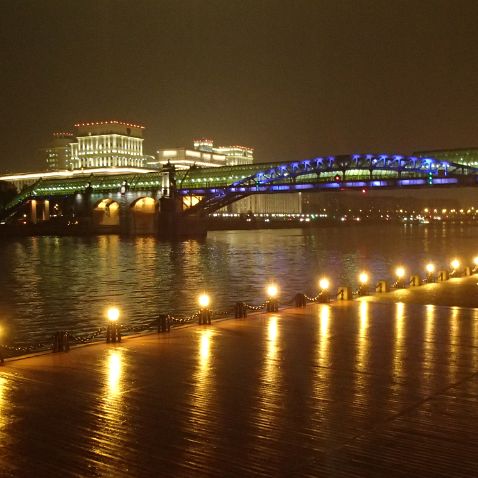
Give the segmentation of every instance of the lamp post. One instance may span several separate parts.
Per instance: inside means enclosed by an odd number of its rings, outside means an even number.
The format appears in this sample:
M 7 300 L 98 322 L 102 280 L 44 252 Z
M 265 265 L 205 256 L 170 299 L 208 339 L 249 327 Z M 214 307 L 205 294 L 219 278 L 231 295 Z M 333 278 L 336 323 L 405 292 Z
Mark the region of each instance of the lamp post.
M 368 295 L 369 293 L 369 289 L 368 285 L 369 281 L 369 276 L 367 272 L 361 272 L 359 275 L 359 287 L 357 291 L 357 295 L 361 296 Z
M 278 286 L 276 284 L 272 283 L 267 286 L 266 290 L 268 298 L 266 302 L 266 311 L 269 312 L 277 312 L 278 310 L 278 299 L 277 299 L 279 292 Z
M 199 313 L 199 325 L 206 324 L 211 324 L 211 312 L 209 308 L 210 303 L 210 299 L 209 295 L 204 292 L 198 296 L 198 303 L 200 308 Z
M 319 281 L 319 287 L 318 302 L 322 303 L 326 303 L 330 302 L 329 287 L 330 289 L 330 282 L 328 278 L 322 277 Z
M 461 264 L 459 260 L 455 258 L 455 259 L 452 260 L 450 264 L 451 268 L 450 275 L 452 277 L 458 277 L 460 273 L 459 269 Z
M 436 281 L 435 272 L 435 265 L 432 263 L 428 263 L 426 266 L 426 277 L 425 281 L 428 283 L 432 283 Z
M 121 327 L 119 323 L 120 314 L 120 310 L 116 307 L 113 306 L 108 308 L 106 314 L 108 322 L 106 333 L 106 342 L 108 343 L 113 342 L 111 343 L 121 342 Z
M 392 286 L 397 289 L 406 287 L 403 280 L 405 276 L 405 271 L 404 267 L 400 266 L 396 268 L 395 273 L 395 274 L 397 278 L 396 282 Z

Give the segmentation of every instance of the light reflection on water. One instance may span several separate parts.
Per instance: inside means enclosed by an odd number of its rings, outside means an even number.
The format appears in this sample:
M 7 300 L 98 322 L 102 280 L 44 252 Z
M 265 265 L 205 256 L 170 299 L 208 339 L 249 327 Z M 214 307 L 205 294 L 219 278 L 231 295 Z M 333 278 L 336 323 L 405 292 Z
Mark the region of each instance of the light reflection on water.
M 372 282 L 379 278 L 390 278 L 394 264 L 401 263 L 413 271 L 433 259 L 439 269 L 447 265 L 451 256 L 472 257 L 476 255 L 476 237 L 478 229 L 474 227 L 365 226 L 344 228 L 336 227 L 313 230 L 226 231 L 209 233 L 206 241 L 162 242 L 153 237 L 137 237 L 101 236 L 89 238 L 63 237 L 36 237 L 2 241 L 0 253 L 0 318 L 8 317 L 16 342 L 42 340 L 58 329 L 89 333 L 103 325 L 102 312 L 107 305 L 115 304 L 123 310 L 125 323 L 148 322 L 160 312 L 189 313 L 194 311 L 198 288 L 208 290 L 215 299 L 213 308 L 224 310 L 239 300 L 259 304 L 264 294 L 264 285 L 271 277 L 277 281 L 285 301 L 299 291 L 314 294 L 318 276 L 325 273 L 336 284 L 356 285 L 357 270 L 369 270 Z

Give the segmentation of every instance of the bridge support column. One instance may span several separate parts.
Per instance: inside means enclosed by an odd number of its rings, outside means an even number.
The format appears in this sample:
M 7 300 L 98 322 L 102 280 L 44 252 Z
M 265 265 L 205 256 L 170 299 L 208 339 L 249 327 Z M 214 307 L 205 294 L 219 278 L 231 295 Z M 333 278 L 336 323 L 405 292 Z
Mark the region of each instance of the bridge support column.
M 31 200 L 30 209 L 30 221 L 32 224 L 36 224 L 38 222 L 37 217 L 37 200 L 33 199 Z
M 47 199 L 45 199 L 43 203 L 43 207 L 42 216 L 43 221 L 47 221 L 50 220 L 50 201 Z
M 200 216 L 192 215 L 184 215 L 182 208 L 182 198 L 168 198 L 164 197 L 160 199 L 160 208 L 158 218 L 158 236 L 166 239 L 187 238 L 204 238 L 207 234 L 207 227 L 206 220 Z

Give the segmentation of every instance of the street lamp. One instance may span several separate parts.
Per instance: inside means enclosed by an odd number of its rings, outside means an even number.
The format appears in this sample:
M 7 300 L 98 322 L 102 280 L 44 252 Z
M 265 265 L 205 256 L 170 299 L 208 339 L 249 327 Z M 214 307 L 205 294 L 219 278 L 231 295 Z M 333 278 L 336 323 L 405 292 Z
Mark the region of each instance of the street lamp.
M 357 291 L 357 295 L 361 296 L 368 295 L 369 293 L 368 283 L 369 281 L 369 277 L 368 273 L 363 271 L 359 275 L 358 280 L 359 278 L 359 287 Z
M 404 279 L 405 275 L 405 271 L 404 267 L 400 266 L 398 266 L 395 270 L 395 274 L 397 278 L 396 282 L 392 286 L 397 289 L 400 288 L 404 288 L 405 286 L 403 279 Z
M 198 296 L 198 303 L 200 308 L 199 313 L 199 325 L 207 324 L 211 324 L 211 312 L 209 308 L 210 302 L 210 296 L 204 292 Z
M 330 302 L 329 287 L 330 289 L 330 280 L 324 277 L 319 280 L 319 289 L 318 302 L 322 303 L 326 303 Z
M 426 266 L 426 277 L 425 281 L 428 283 L 436 282 L 435 281 L 435 274 L 434 276 L 435 270 L 435 265 L 432 263 L 428 263 Z
M 266 287 L 266 291 L 268 298 L 266 302 L 266 311 L 269 312 L 277 312 L 278 310 L 278 300 L 277 298 L 279 293 L 279 289 L 277 285 L 273 283 L 271 283 Z
M 109 323 L 108 323 L 106 331 L 106 342 L 108 343 L 113 342 L 111 343 L 121 342 L 121 327 L 119 323 L 120 313 L 120 309 L 114 306 L 112 306 L 107 309 L 106 314 Z
M 450 264 L 451 268 L 450 276 L 454 276 L 455 277 L 459 275 L 460 261 L 456 258 L 452 260 Z

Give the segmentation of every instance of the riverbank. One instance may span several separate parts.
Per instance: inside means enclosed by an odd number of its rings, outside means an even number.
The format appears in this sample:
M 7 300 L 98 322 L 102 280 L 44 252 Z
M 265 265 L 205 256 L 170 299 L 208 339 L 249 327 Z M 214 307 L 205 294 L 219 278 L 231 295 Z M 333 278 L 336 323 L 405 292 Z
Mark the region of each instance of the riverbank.
M 192 326 L 164 334 L 137 337 L 118 344 L 103 344 L 80 348 L 66 354 L 52 354 L 11 362 L 0 369 L 0 460 L 2 476 L 169 476 L 173 477 L 212 476 L 475 476 L 478 465 L 474 447 L 478 434 L 478 379 L 475 365 L 478 361 L 478 313 L 450 291 L 461 286 L 465 296 L 476 288 L 476 276 L 355 301 L 287 309 L 275 314 L 260 314 L 244 319 L 221 321 L 209 326 Z M 427 293 L 432 297 L 448 297 L 449 304 L 438 306 L 410 303 Z

